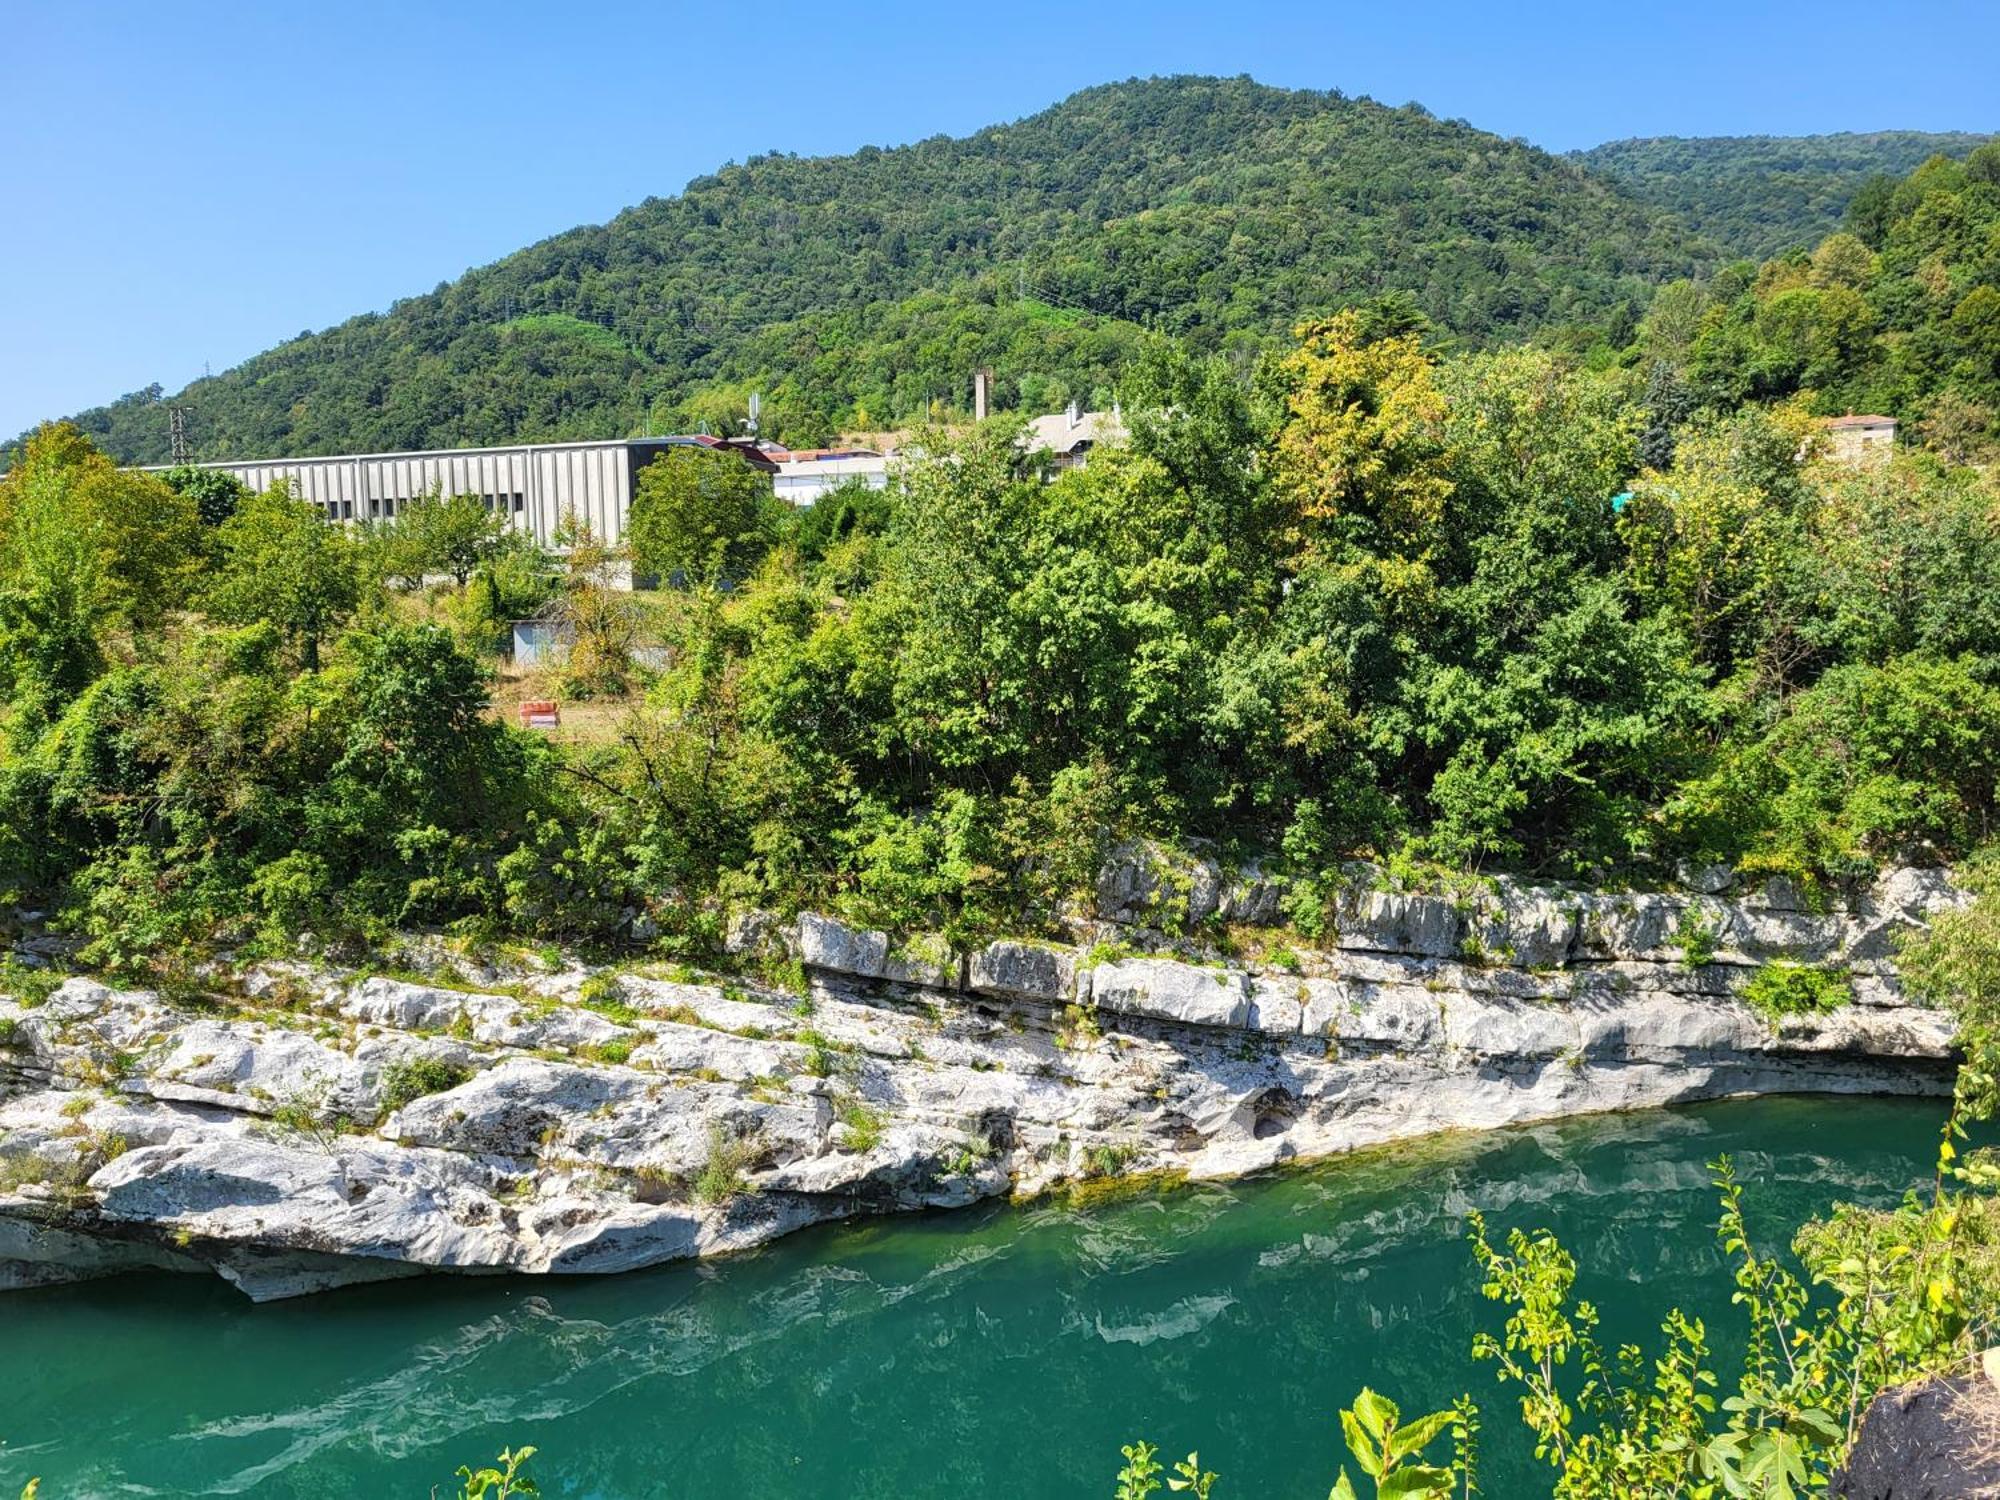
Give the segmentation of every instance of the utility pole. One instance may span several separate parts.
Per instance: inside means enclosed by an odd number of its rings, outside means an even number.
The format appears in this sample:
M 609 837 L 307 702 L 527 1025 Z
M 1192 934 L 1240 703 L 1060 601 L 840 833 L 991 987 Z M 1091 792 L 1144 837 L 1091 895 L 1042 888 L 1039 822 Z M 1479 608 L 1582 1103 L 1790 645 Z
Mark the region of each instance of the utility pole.
M 189 408 L 183 405 L 177 405 L 170 408 L 170 440 L 172 463 L 177 466 L 186 465 L 192 460 L 188 441 L 186 421 Z

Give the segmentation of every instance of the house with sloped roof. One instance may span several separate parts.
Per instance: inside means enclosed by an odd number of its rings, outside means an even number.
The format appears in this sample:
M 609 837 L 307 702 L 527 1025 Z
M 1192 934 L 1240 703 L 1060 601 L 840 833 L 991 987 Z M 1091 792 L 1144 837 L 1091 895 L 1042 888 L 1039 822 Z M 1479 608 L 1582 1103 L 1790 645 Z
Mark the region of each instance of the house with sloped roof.
M 1111 412 L 1083 412 L 1074 402 L 1063 412 L 1029 420 L 1023 446 L 1028 455 L 1047 454 L 1046 472 L 1051 475 L 1070 469 L 1085 467 L 1091 451 L 1100 444 L 1121 442 L 1126 435 L 1121 413 L 1115 406 Z
M 1889 415 L 1851 414 L 1829 419 L 1823 424 L 1829 439 L 1828 456 L 1837 461 L 1858 464 L 1889 456 L 1894 444 L 1898 421 Z

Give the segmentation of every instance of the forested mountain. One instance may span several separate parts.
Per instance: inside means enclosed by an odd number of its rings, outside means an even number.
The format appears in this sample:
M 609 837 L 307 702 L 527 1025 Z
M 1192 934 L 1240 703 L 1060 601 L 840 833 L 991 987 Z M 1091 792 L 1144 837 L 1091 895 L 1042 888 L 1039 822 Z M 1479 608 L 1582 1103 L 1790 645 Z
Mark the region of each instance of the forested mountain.
M 1141 324 L 1162 327 L 1204 352 L 1258 348 L 1303 317 L 1396 290 L 1435 323 L 1473 347 L 1574 324 L 1602 329 L 1620 344 L 1657 283 L 1708 269 L 1717 258 L 1663 211 L 1634 202 L 1580 165 L 1409 106 L 1185 76 L 1098 86 L 1016 124 L 841 157 L 761 156 L 693 181 L 680 196 L 651 199 L 604 224 L 562 234 L 391 308 L 290 342 L 185 391 L 203 458 L 598 436 L 722 417 L 756 383 L 777 433 L 810 440 L 836 426 L 909 419 L 933 396 L 963 396 L 976 365 L 994 366 L 1001 405 L 1046 406 L 1103 392 Z M 119 461 L 164 460 L 168 426 L 155 389 L 80 416 L 91 437 Z
M 1982 134 L 1887 131 L 1792 137 L 1663 137 L 1615 141 L 1573 155 L 1587 166 L 1614 179 L 1634 197 L 1680 214 L 1693 230 L 1740 254 L 1762 257 L 1797 246 L 1810 246 L 1839 228 L 1849 203 L 1870 177 L 1905 175 L 1933 155 L 1963 157 L 1994 136 Z
M 1704 284 L 1674 282 L 1658 292 L 1624 361 L 1649 370 L 1649 405 L 1669 421 L 1696 408 L 1718 410 L 1797 399 L 1813 413 L 1880 412 L 1900 417 L 1935 453 L 1959 463 L 1989 463 L 2000 450 L 2000 142 L 1976 148 L 1963 162 L 1937 155 L 1902 179 L 1874 179 L 1848 208 L 1846 229 L 1828 236 L 1811 251 L 1792 249 L 1757 266 L 1747 260 L 1724 267 Z

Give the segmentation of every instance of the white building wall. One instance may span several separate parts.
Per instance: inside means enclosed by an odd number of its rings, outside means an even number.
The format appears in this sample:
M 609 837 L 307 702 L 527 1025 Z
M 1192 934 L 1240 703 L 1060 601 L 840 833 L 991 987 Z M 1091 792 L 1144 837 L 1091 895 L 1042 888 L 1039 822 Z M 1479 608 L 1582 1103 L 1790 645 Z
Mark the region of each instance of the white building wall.
M 857 457 L 844 459 L 803 460 L 780 463 L 773 476 L 773 491 L 776 498 L 800 507 L 812 505 L 821 495 L 844 484 L 858 481 L 877 491 L 887 486 L 889 460 L 883 457 Z
M 281 479 L 289 482 L 295 495 L 321 508 L 332 521 L 390 520 L 415 499 L 435 489 L 444 496 L 478 495 L 543 545 L 551 545 L 566 515 L 573 511 L 601 539 L 613 545 L 624 539 L 632 482 L 630 449 L 623 440 L 418 453 L 363 455 L 202 465 L 231 473 L 254 491 L 264 491 Z

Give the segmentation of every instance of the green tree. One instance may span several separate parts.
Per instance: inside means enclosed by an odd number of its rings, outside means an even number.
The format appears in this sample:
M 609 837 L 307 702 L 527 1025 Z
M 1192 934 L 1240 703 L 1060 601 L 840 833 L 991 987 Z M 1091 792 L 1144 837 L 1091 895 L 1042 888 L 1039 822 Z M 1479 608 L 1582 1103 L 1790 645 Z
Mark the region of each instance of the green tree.
M 741 577 L 773 542 L 781 513 L 772 497 L 769 478 L 735 455 L 691 446 L 670 449 L 640 470 L 629 521 L 630 545 L 638 569 L 686 586 Z
M 346 530 L 327 521 L 316 506 L 293 498 L 283 480 L 244 502 L 218 532 L 221 564 L 207 594 L 207 607 L 216 619 L 239 624 L 268 619 L 298 649 L 306 671 L 319 671 L 322 645 L 356 609 L 361 591 L 356 543 Z
M 462 588 L 472 574 L 498 554 L 510 526 L 506 517 L 488 508 L 477 495 L 463 494 L 447 498 L 433 492 L 415 499 L 396 516 L 390 529 L 396 541 L 408 550 L 409 561 L 401 570 L 413 567 L 419 576 L 430 571 L 446 573 Z
M 217 528 L 233 514 L 237 507 L 250 492 L 242 482 L 225 470 L 180 464 L 160 476 L 169 488 L 194 500 L 201 523 L 208 528 Z
M 39 730 L 68 698 L 86 688 L 105 664 L 100 636 L 110 610 L 99 561 L 83 533 L 71 523 L 61 487 L 47 476 L 24 473 L 26 464 L 8 476 L 5 517 L 0 519 L 0 689 L 14 699 L 18 718 L 9 733 Z

